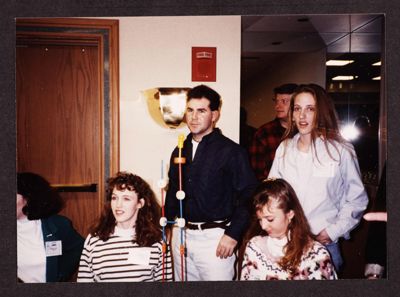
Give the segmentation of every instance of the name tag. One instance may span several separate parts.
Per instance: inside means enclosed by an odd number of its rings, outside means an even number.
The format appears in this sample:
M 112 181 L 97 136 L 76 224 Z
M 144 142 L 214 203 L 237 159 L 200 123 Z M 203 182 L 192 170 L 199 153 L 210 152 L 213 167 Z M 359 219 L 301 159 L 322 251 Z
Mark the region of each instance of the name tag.
M 313 175 L 315 177 L 333 177 L 335 172 L 335 163 L 333 162 L 329 162 L 322 164 L 322 165 L 318 163 L 318 164 L 315 168 L 314 166 Z
M 51 241 L 45 242 L 45 252 L 47 257 L 56 256 L 62 255 L 62 244 L 61 240 L 57 240 L 59 241 Z
M 135 248 L 129 251 L 128 262 L 132 264 L 149 266 L 150 262 L 151 248 L 143 247 L 139 248 Z

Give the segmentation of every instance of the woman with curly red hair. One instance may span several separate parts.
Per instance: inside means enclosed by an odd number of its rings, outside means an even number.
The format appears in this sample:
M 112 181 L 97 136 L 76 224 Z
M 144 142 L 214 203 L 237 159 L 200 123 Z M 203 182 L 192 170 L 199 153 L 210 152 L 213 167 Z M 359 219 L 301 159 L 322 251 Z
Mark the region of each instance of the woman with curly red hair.
M 127 172 L 120 172 L 108 180 L 107 197 L 103 212 L 99 220 L 91 229 L 85 243 L 81 258 L 78 275 L 78 282 L 108 282 L 151 281 L 172 281 L 172 274 L 171 257 L 169 249 L 163 252 L 162 234 L 159 223 L 160 215 L 160 208 L 150 187 L 141 177 Z

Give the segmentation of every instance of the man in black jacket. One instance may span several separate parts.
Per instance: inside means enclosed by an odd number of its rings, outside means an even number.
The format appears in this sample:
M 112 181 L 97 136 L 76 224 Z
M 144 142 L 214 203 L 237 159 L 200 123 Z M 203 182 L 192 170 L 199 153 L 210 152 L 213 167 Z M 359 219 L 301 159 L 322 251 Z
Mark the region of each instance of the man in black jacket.
M 185 225 L 181 233 L 175 225 L 172 241 L 174 260 L 175 280 L 232 280 L 234 276 L 235 249 L 249 223 L 248 205 L 256 185 L 257 181 L 249 163 L 246 151 L 236 143 L 224 136 L 218 128 L 213 128 L 219 116 L 220 94 L 203 84 L 190 90 L 188 94 L 186 121 L 191 132 L 185 140 L 181 154 L 185 158 L 185 162 L 182 166 L 182 188 L 179 182 L 179 166 L 173 162 L 179 154 L 179 149 L 175 148 L 171 157 L 169 176 L 169 185 L 166 198 L 166 215 L 169 221 L 177 217 L 185 218 Z M 182 274 L 180 244 L 186 244 L 185 270 Z M 176 193 L 180 190 L 185 191 L 185 198 L 181 200 L 176 198 Z M 182 215 L 179 211 L 182 202 Z

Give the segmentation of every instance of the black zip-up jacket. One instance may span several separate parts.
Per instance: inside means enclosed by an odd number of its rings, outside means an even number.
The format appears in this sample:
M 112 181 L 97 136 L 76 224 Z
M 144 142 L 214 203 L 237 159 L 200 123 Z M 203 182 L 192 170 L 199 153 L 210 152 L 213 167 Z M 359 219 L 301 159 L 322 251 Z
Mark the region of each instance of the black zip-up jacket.
M 186 157 L 186 163 L 182 165 L 182 190 L 187 194 L 183 202 L 183 216 L 187 222 L 209 222 L 227 219 L 232 221 L 225 231 L 225 234 L 238 241 L 240 240 L 249 223 L 249 204 L 258 182 L 250 165 L 248 156 L 246 151 L 236 143 L 226 137 L 216 128 L 209 134 L 203 137 L 197 148 L 195 156 L 192 161 L 192 134 L 187 135 L 182 152 L 182 157 Z M 169 175 L 169 184 L 166 198 L 165 209 L 168 220 L 172 220 L 176 217 L 180 217 L 179 201 L 176 197 L 176 193 L 179 189 L 179 166 L 172 161 L 179 155 L 177 146 L 171 155 Z

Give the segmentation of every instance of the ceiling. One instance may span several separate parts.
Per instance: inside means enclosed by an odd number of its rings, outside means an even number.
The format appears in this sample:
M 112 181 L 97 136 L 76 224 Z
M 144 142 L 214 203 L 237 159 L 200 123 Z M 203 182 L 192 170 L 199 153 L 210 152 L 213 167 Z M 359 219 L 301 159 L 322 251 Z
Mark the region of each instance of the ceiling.
M 368 59 L 379 59 L 381 49 L 383 25 L 383 14 L 343 14 L 341 15 L 290 15 L 268 16 L 242 16 L 242 81 L 248 80 L 288 53 L 298 53 L 316 51 L 326 48 L 327 52 L 327 59 L 336 58 L 343 55 L 365 57 L 372 56 Z M 327 67 L 327 76 L 333 75 L 328 72 L 335 67 Z M 372 72 L 379 68 L 375 67 Z M 355 62 L 352 67 L 355 68 Z

